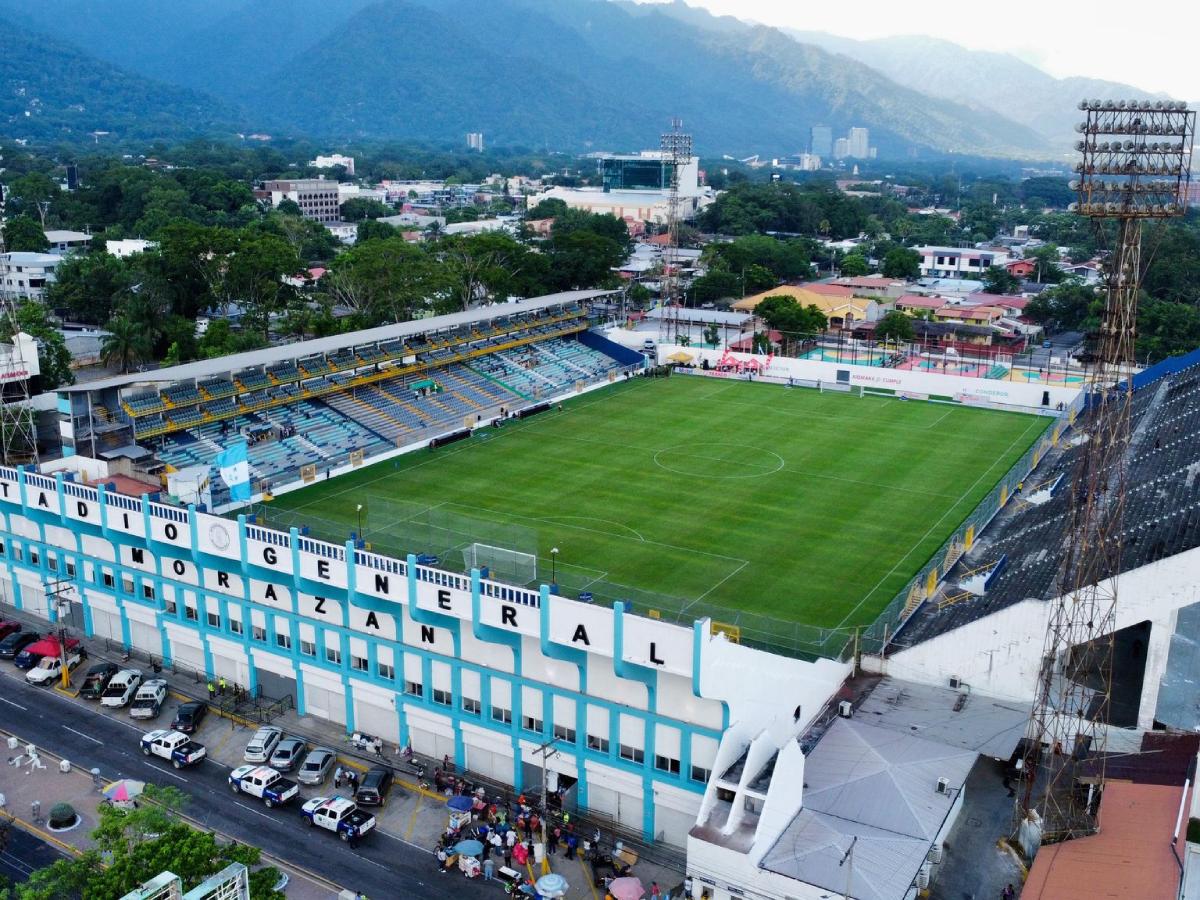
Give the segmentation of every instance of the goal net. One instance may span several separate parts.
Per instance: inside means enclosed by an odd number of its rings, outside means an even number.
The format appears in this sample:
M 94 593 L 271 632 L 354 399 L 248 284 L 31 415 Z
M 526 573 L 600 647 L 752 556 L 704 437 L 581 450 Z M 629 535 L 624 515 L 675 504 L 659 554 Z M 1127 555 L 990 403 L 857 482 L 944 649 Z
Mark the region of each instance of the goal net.
M 537 555 L 476 542 L 463 549 L 464 563 L 467 570 L 474 568 L 488 571 L 489 577 L 522 585 L 526 585 L 535 581 L 537 576 Z

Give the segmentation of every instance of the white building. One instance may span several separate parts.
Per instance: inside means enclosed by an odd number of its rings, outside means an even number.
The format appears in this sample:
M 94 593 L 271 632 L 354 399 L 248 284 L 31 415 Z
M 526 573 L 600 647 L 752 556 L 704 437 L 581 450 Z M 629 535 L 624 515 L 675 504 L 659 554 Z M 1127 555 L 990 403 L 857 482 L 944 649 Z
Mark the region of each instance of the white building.
M 315 168 L 324 169 L 330 169 L 339 166 L 343 166 L 347 174 L 353 176 L 355 173 L 355 162 L 354 157 L 337 154 L 332 154 L 328 155 L 318 155 L 314 160 L 310 161 L 309 165 Z
M 943 278 L 980 278 L 991 266 L 1003 266 L 1010 260 L 1009 253 L 999 250 L 981 250 L 970 248 L 958 248 L 935 246 L 915 247 L 917 253 L 921 256 L 920 273 L 922 277 Z
M 466 137 L 468 149 L 483 153 L 484 147 L 484 134 L 480 132 L 467 133 Z
M 849 130 L 848 139 L 848 155 L 857 159 L 867 159 L 870 153 L 869 140 L 869 129 L 862 127 L 853 127 Z
M 44 232 L 49 245 L 49 252 L 64 254 L 88 249 L 93 236 L 87 233 L 68 230 L 48 230 Z
M 158 248 L 157 242 L 137 238 L 133 239 L 108 240 L 105 245 L 106 253 L 119 258 L 126 258 L 133 255 Z
M 354 244 L 357 238 L 357 223 L 340 221 L 324 223 L 327 230 L 337 238 L 341 243 L 349 245 Z
M 0 299 L 19 299 L 26 298 L 40 300 L 44 298 L 46 285 L 54 282 L 54 270 L 63 261 L 63 256 L 55 253 L 9 252 L 0 255 Z

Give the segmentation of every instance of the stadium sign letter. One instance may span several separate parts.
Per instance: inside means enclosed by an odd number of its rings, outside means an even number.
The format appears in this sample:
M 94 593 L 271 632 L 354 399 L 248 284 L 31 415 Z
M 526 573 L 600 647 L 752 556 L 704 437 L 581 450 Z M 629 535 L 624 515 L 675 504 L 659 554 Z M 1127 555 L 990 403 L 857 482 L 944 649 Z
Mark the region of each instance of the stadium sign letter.
M 516 616 L 517 612 L 516 607 L 505 604 L 501 606 L 501 623 L 508 625 L 514 628 L 518 628 Z
M 178 537 L 178 528 L 173 523 L 169 522 L 164 527 L 164 531 L 168 540 L 176 540 Z
M 436 643 L 435 634 L 435 630 L 432 626 L 421 625 L 421 640 L 425 643 Z
M 230 587 L 229 580 L 229 576 L 227 572 L 218 570 L 216 574 L 219 587 L 228 588 Z
M 659 665 L 664 665 L 665 661 L 657 656 L 656 642 L 650 642 L 650 649 L 649 658 L 650 662 Z
M 451 596 L 449 590 L 443 589 L 437 590 L 437 604 L 439 608 L 447 611 L 451 611 Z
M 263 557 L 265 562 L 269 565 L 274 565 L 277 563 L 278 559 L 277 555 L 273 547 L 268 546 L 263 548 Z
M 3 491 L 3 495 L 6 499 L 9 495 L 9 482 L 0 482 L 0 487 Z
M 581 642 L 586 646 L 590 646 L 591 642 L 584 625 L 581 622 L 576 628 L 571 642 Z
M 130 553 L 132 562 L 136 564 L 145 564 L 144 549 L 137 547 L 130 547 Z
M 176 575 L 183 576 L 186 572 L 186 565 L 182 560 L 176 559 L 172 563 L 172 568 Z
M 375 612 L 371 611 L 367 615 L 365 622 L 365 625 L 373 628 L 378 631 L 380 628 Z
M 49 508 L 49 505 L 46 494 L 43 492 L 39 492 L 37 504 L 40 507 L 45 508 Z
M 376 573 L 375 576 L 375 590 L 386 595 L 390 593 L 389 584 L 389 578 L 387 575 Z
M 328 561 L 324 560 L 317 560 L 317 571 L 318 577 L 327 580 L 330 578 L 329 565 Z
M 77 511 L 80 518 L 88 518 L 88 508 L 86 503 L 82 501 L 77 501 Z
M 315 599 L 315 613 L 325 616 L 326 612 L 325 606 L 327 599 L 323 597 L 317 596 Z
M 278 600 L 274 585 L 268 583 L 264 595 L 264 599 L 268 599 L 274 601 Z

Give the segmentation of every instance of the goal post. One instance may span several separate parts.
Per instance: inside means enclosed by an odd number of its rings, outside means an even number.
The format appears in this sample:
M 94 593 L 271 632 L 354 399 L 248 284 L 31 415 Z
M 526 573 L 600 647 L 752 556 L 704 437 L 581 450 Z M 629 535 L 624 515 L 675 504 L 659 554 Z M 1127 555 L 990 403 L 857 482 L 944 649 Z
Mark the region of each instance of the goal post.
M 490 577 L 522 585 L 533 583 L 537 577 L 537 555 L 501 547 L 475 542 L 463 549 L 464 563 L 467 570 L 474 568 L 487 569 Z

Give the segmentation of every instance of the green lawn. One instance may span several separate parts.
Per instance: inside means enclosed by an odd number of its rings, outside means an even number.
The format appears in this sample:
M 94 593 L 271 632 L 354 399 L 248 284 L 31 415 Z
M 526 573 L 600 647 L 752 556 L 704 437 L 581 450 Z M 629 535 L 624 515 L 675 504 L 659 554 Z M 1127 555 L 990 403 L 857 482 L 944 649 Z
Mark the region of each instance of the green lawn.
M 269 525 L 311 523 L 315 534 L 345 538 L 356 526 L 361 502 L 366 539 L 380 552 L 433 552 L 460 569 L 464 542 L 536 543 L 540 579 L 549 580 L 551 547 L 558 547 L 557 576 L 567 594 L 588 586 L 600 598 L 658 593 L 826 628 L 869 623 L 1045 428 L 1046 419 L 1012 413 L 676 375 L 668 380 L 637 379 L 582 396 L 559 410 L 487 431 L 443 449 L 418 452 L 277 498 L 263 510 Z M 427 526 L 458 522 L 461 535 Z M 607 588 L 606 582 L 636 590 Z

